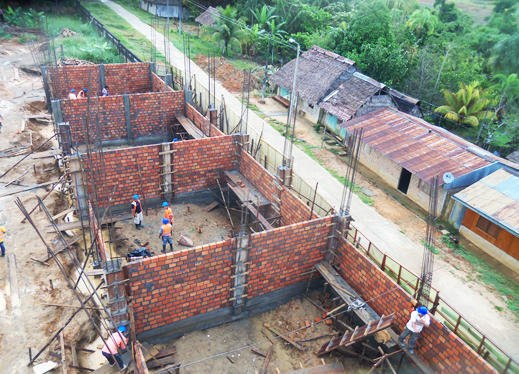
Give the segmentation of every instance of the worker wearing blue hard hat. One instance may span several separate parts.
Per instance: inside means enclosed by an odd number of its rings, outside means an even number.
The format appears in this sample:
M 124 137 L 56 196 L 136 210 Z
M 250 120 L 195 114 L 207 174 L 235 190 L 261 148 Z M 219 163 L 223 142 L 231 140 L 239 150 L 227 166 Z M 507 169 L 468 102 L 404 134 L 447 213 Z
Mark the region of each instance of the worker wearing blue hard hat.
M 75 93 L 75 89 L 71 89 L 69 95 L 68 93 L 68 98 L 72 100 L 78 99 L 77 98 Z
M 162 205 L 164 208 L 165 215 L 164 218 L 168 219 L 169 223 L 172 224 L 174 223 L 174 219 L 172 210 L 169 206 L 169 204 L 168 202 L 164 202 Z
M 403 347 L 405 347 L 404 340 L 407 336 L 410 336 L 407 347 L 410 353 L 414 355 L 414 347 L 419 336 L 424 326 L 429 328 L 430 324 L 430 318 L 428 314 L 428 310 L 425 306 L 421 306 L 414 310 L 411 314 L 410 319 L 406 325 L 405 329 L 398 339 L 399 344 Z
M 78 94 L 78 99 L 81 98 L 85 98 L 87 94 L 87 90 L 85 87 L 82 91 L 81 89 L 80 92 Z
M 103 348 L 102 351 L 103 356 L 108 360 L 110 366 L 114 366 L 116 361 L 121 370 L 127 368 L 123 361 L 121 354 L 119 353 L 119 349 L 126 349 L 127 343 L 127 339 L 124 334 L 126 331 L 126 327 L 123 325 L 118 327 L 118 331 L 112 334 L 106 339 L 106 343 Z
M 160 229 L 159 236 L 159 238 L 162 238 L 162 246 L 163 248 L 161 252 L 166 253 L 166 245 L 169 243 L 171 251 L 173 251 L 172 229 L 172 226 L 170 222 L 167 218 L 163 218 L 162 221 L 162 225 Z
M 143 218 L 142 207 L 140 200 L 140 196 L 136 194 L 137 195 L 133 195 L 133 201 L 131 204 L 132 214 L 134 218 L 134 222 L 137 230 L 140 230 L 142 227 Z

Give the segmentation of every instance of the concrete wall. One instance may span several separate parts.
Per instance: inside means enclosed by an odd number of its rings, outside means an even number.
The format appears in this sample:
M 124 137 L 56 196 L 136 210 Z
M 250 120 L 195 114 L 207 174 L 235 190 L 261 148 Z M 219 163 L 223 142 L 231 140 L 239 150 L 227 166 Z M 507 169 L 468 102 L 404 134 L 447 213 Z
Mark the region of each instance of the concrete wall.
M 373 263 L 363 254 L 349 243 L 343 243 L 339 247 L 336 261 L 339 265 L 339 273 L 355 291 L 362 295 L 363 299 L 368 300 L 368 304 L 378 315 L 395 313 L 396 319 L 394 330 L 398 333 L 402 332 L 409 318 L 412 308 L 409 295 L 388 276 Z M 436 372 L 446 374 L 498 373 L 495 369 L 451 331 L 433 317 L 431 317 L 431 325 L 423 330 L 417 344 L 416 353 Z
M 75 89 L 76 93 L 80 90 L 90 87 L 89 91 L 89 96 L 100 96 L 103 84 L 109 87 L 108 91 L 110 95 L 117 95 L 139 93 L 143 93 L 152 91 L 152 85 L 150 73 L 150 63 L 133 63 L 131 64 L 122 63 L 118 64 L 92 65 L 57 67 L 49 67 L 49 82 L 53 98 L 57 99 L 62 98 L 67 98 L 71 88 Z
M 134 313 L 137 333 L 140 339 L 155 339 L 166 336 L 179 336 L 188 331 L 221 324 L 278 306 L 277 301 L 288 299 L 302 293 L 306 288 L 310 276 L 309 272 L 314 264 L 323 261 L 327 241 L 326 237 L 332 217 L 327 217 L 279 228 L 266 232 L 251 235 L 249 262 L 250 261 L 245 311 L 241 316 L 233 317 L 230 302 L 232 282 L 234 239 L 224 241 L 158 256 L 127 264 L 125 270 L 129 281 L 128 286 L 134 301 Z
M 91 143 L 101 140 L 107 145 L 127 144 L 130 140 L 141 143 L 154 136 L 159 138 L 153 140 L 157 143 L 161 141 L 165 130 L 167 130 L 177 115 L 184 114 L 184 91 L 164 91 L 163 92 L 138 94 L 123 96 L 96 97 L 89 100 L 61 100 L 62 121 L 69 123 L 74 144 L 85 144 L 85 136 L 82 121 L 86 120 L 88 114 L 90 114 L 90 122 L 84 122 Z M 99 137 L 98 139 L 96 124 L 97 120 L 99 124 Z

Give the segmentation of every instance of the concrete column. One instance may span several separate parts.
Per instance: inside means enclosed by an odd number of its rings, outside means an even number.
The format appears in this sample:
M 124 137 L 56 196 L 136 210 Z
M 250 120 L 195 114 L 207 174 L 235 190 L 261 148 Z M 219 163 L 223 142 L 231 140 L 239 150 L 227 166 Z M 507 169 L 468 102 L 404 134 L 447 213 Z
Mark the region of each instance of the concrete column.
M 124 105 L 124 109 L 125 121 L 127 132 L 127 141 L 129 145 L 133 144 L 133 137 L 131 120 L 130 111 L 130 101 L 128 93 L 123 95 Z
M 130 323 L 129 316 L 129 312 L 126 295 L 124 279 L 124 275 L 121 266 L 122 259 L 117 259 L 115 260 L 107 260 L 104 264 L 103 268 L 105 275 L 107 286 L 107 303 L 109 306 L 111 317 L 115 326 L 109 326 L 115 329 L 122 325 L 127 325 Z
M 189 105 L 193 105 L 193 97 L 192 99 L 193 94 L 191 90 L 185 90 L 184 92 L 185 102 L 191 104 Z
M 104 64 L 100 64 L 99 67 L 99 78 L 101 87 L 101 91 L 105 86 L 106 84 L 105 73 L 105 68 Z M 99 95 L 101 94 L 99 93 L 98 93 Z
M 86 198 L 86 190 L 87 188 L 84 181 L 85 177 L 82 170 L 82 162 L 81 158 L 79 154 L 74 154 L 68 157 L 70 171 L 72 174 L 72 182 L 74 186 L 76 194 L 76 204 L 79 212 L 81 216 L 84 220 L 88 221 L 88 210 Z
M 241 314 L 245 305 L 246 295 L 247 273 L 247 265 L 250 248 L 250 235 L 244 235 L 239 237 L 234 241 L 236 250 L 234 262 L 235 268 L 233 288 L 233 313 L 235 316 Z
M 47 110 L 51 113 L 52 113 L 52 104 L 51 106 L 52 95 L 50 89 L 50 87 L 48 81 L 48 67 L 44 65 L 43 64 L 40 68 L 42 74 L 44 90 L 46 97 L 47 106 Z
M 61 100 L 51 100 L 51 104 L 53 116 L 54 120 L 55 132 L 58 133 L 58 124 L 64 122 L 63 119 L 61 108 Z
M 165 79 L 165 81 L 166 85 L 174 89 L 173 84 L 173 78 L 171 74 L 166 74 Z
M 156 63 L 154 62 L 150 62 L 149 65 L 149 75 L 150 79 L 151 91 L 154 92 L 153 75 L 154 72 L 156 75 Z

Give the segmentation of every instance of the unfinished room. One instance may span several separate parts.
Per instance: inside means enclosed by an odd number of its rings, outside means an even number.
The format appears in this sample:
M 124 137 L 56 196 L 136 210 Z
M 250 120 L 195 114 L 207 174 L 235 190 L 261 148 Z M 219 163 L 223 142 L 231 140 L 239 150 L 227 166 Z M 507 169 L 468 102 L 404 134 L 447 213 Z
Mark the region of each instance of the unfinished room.
M 29 365 L 45 369 L 42 364 L 70 373 L 299 373 L 499 373 L 474 347 L 466 343 L 433 315 L 439 299 L 427 294 L 427 278 L 392 270 L 370 258 L 352 226 L 351 191 L 344 185 L 342 202 L 336 212 L 321 217 L 311 202 L 301 200 L 292 189 L 291 153 L 274 174 L 266 170 L 244 127 L 238 126 L 229 134 L 224 134 L 224 114 L 211 107 L 206 112 L 192 99 L 197 95 L 175 75 L 157 76 L 153 63 L 141 63 L 49 68 L 44 73 L 44 85 L 53 114 L 62 155 L 63 172 L 70 184 L 70 203 L 61 214 L 49 213 L 42 198 L 38 203 L 49 219 L 45 228 L 35 223 L 21 201 L 17 204 L 45 244 L 49 254 L 35 260 L 44 266 L 57 264 L 77 299 L 78 308 L 68 321 L 48 335 L 48 340 L 29 349 Z M 414 347 L 399 344 L 399 334 L 403 332 L 412 312 L 419 306 L 429 308 L 430 321 Z M 63 332 L 78 313 L 88 317 L 90 331 L 64 341 Z M 356 152 L 350 152 L 347 182 L 355 179 Z M 55 234 L 60 245 L 53 249 L 43 238 Z M 69 99 L 70 90 L 86 90 L 83 98 Z M 361 134 L 354 134 L 353 143 L 359 149 Z

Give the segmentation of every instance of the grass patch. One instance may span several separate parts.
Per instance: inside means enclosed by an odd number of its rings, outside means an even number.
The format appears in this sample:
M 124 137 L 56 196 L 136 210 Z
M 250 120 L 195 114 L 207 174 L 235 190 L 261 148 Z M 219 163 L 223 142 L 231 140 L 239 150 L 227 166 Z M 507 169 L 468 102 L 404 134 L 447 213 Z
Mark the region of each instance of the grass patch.
M 471 278 L 478 280 L 492 287 L 503 296 L 507 297 L 506 298 L 505 302 L 508 308 L 519 318 L 519 285 L 500 273 L 478 256 L 473 253 L 466 250 L 462 245 L 453 243 L 449 239 L 446 235 L 442 237 L 442 242 L 452 250 L 454 255 L 459 256 L 463 258 L 470 263 L 474 270 L 474 274 Z
M 439 254 L 440 253 L 440 249 L 439 249 L 434 246 L 430 244 L 426 243 L 424 239 L 421 239 L 421 244 L 430 250 L 435 254 Z
M 346 180 L 345 176 L 341 176 L 335 171 L 328 168 L 323 164 L 322 160 L 318 159 L 313 153 L 313 149 L 320 147 L 314 146 L 307 144 L 297 144 L 298 147 L 314 160 L 316 161 L 323 167 L 335 178 L 343 185 L 347 185 L 349 189 L 351 182 Z M 361 201 L 370 206 L 374 206 L 374 200 L 369 197 L 362 192 L 362 187 L 355 185 L 353 187 L 353 191 L 361 200 Z
M 105 4 L 96 2 L 92 3 L 88 3 L 84 2 L 83 5 L 96 18 L 115 36 L 128 48 L 140 58 L 144 61 L 149 61 L 151 57 L 152 44 L 147 38 L 138 32 L 126 21 Z M 157 51 L 157 61 L 165 63 L 165 58 L 161 53 Z
M 69 15 L 48 13 L 46 16 L 50 36 L 57 38 L 63 28 L 67 28 L 77 33 L 76 35 L 64 38 L 55 39 L 57 57 L 61 59 L 61 45 L 63 49 L 64 58 L 75 58 L 96 63 L 119 63 L 125 61 L 118 53 L 117 49 L 100 36 L 94 26 L 90 23 L 85 23 L 80 19 L 78 15 Z
M 209 52 L 213 53 L 217 56 L 222 56 L 222 48 L 217 43 L 211 42 L 202 38 L 203 30 L 201 27 L 199 33 L 188 32 L 183 28 L 182 33 L 189 33 L 190 37 L 189 41 L 191 53 L 190 58 L 192 59 L 197 55 L 201 54 L 207 56 Z M 129 7 L 127 1 L 123 0 L 112 0 L 137 17 L 146 24 L 151 25 L 153 16 L 149 13 L 139 8 Z M 170 19 L 170 30 L 168 38 L 176 48 L 183 52 L 184 49 L 183 36 L 179 35 L 178 26 L 178 20 L 174 19 Z M 259 65 L 251 60 L 239 58 L 237 54 L 233 51 L 229 51 L 228 62 L 236 68 L 240 70 L 259 67 Z M 194 27 L 198 28 L 198 23 L 191 21 L 182 21 L 182 27 L 186 26 L 193 30 Z M 156 29 L 157 33 L 164 35 L 164 31 L 165 19 L 160 19 L 158 28 Z

